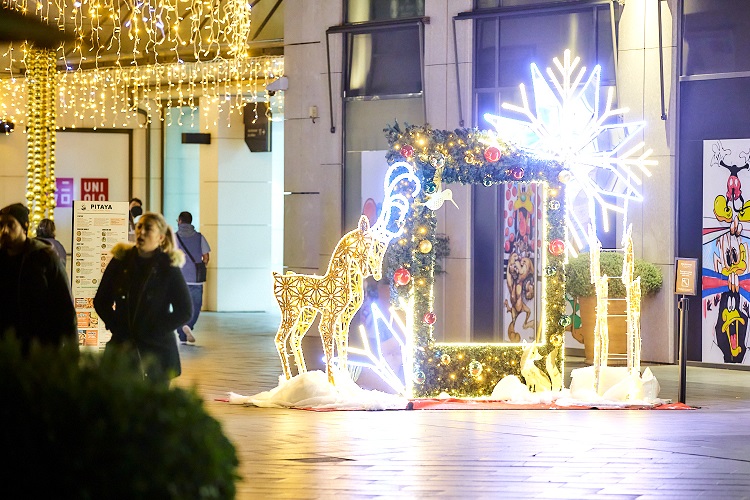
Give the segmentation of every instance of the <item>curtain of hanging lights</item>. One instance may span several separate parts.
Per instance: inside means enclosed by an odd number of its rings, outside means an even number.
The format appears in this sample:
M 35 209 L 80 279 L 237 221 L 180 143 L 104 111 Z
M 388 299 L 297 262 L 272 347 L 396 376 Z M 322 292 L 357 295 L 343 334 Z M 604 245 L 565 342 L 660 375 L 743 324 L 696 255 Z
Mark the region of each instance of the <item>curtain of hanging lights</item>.
M 46 22 L 76 34 L 75 43 L 60 46 L 56 52 L 58 72 L 56 82 L 57 125 L 64 127 L 84 126 L 88 127 L 125 126 L 142 110 L 146 111 L 148 122 L 157 115 L 162 121 L 167 113 L 162 113 L 162 107 L 187 107 L 194 122 L 197 112 L 199 99 L 217 104 L 219 111 L 239 112 L 247 103 L 265 99 L 263 92 L 266 84 L 283 75 L 283 57 L 248 57 L 246 44 L 250 30 L 251 9 L 247 0 L 222 0 L 217 2 L 197 0 L 114 0 L 62 0 L 50 1 L 6 0 L 4 5 L 39 17 Z M 0 64 L 10 76 L 0 81 L 0 114 L 17 124 L 24 125 L 26 112 L 24 100 L 31 99 L 24 74 L 27 68 L 28 47 L 22 44 L 8 46 Z M 208 106 L 202 106 L 202 112 L 208 116 Z

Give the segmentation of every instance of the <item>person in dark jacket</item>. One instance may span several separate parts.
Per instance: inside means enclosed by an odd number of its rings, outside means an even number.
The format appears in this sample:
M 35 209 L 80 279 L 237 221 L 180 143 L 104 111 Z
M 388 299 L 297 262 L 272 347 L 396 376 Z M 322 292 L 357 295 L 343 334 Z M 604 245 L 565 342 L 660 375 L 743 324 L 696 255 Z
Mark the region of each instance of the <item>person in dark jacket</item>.
M 0 210 L 0 337 L 12 333 L 20 340 L 23 351 L 27 354 L 32 342 L 58 347 L 64 344 L 77 345 L 77 321 L 66 274 L 51 246 L 44 242 L 27 237 L 29 222 L 29 211 L 23 204 L 15 203 Z
M 160 214 L 147 212 L 141 216 L 135 228 L 135 243 L 118 243 L 112 250 L 113 257 L 105 270 L 94 300 L 94 308 L 112 335 L 104 353 L 126 352 L 133 361 L 140 364 L 144 376 L 156 382 L 166 382 L 182 373 L 177 343 L 173 332 L 192 316 L 191 298 L 180 268 L 185 262 L 184 254 L 174 246 L 174 238 L 172 230 Z
M 56 227 L 53 220 L 46 218 L 40 221 L 37 227 L 36 238 L 42 240 L 50 244 L 62 263 L 64 270 L 66 267 L 67 254 L 63 246 L 56 238 Z

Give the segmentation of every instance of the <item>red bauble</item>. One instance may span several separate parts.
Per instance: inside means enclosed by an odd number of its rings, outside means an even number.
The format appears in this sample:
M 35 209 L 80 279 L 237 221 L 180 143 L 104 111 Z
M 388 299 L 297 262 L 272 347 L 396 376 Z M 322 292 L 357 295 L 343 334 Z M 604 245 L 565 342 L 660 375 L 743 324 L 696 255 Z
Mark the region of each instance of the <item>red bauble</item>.
M 411 278 L 410 273 L 406 268 L 400 268 L 394 272 L 394 280 L 395 284 L 399 286 L 403 286 L 408 284 Z
M 525 173 L 523 168 L 519 167 L 515 167 L 511 169 L 510 173 L 512 177 L 516 180 L 520 180 L 524 178 Z
M 428 312 L 424 314 L 423 318 L 423 322 L 428 325 L 433 325 L 436 321 L 436 316 L 434 312 Z
M 499 161 L 501 154 L 499 149 L 495 147 L 489 147 L 484 151 L 484 156 L 487 162 L 493 163 Z
M 403 157 L 408 158 L 412 158 L 414 155 L 414 148 L 410 145 L 406 145 L 402 147 L 400 151 Z
M 549 251 L 552 255 L 559 256 L 563 254 L 565 250 L 565 245 L 564 240 L 556 239 L 549 242 Z

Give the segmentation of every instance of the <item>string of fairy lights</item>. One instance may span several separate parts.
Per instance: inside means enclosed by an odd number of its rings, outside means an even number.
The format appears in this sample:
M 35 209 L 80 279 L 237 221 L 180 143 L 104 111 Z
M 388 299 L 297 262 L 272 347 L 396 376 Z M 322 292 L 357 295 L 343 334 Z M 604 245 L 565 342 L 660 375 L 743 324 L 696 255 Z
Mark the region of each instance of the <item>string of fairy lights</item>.
M 208 117 L 209 106 L 200 106 L 201 100 L 216 104 L 220 115 L 225 111 L 240 112 L 247 103 L 257 103 L 265 100 L 265 86 L 284 74 L 284 58 L 268 56 L 234 60 L 127 68 L 111 68 L 57 73 L 53 83 L 56 88 L 56 125 L 60 128 L 129 126 L 142 109 L 146 112 L 147 122 L 155 119 L 169 122 L 170 113 L 164 111 L 174 107 L 184 107 L 193 120 L 199 112 Z M 31 97 L 27 78 L 0 79 L 0 116 L 18 125 L 27 125 L 26 100 Z M 277 112 L 283 111 L 283 100 L 277 96 L 275 108 Z M 201 123 L 206 130 L 212 123 L 205 119 Z
M 265 85 L 284 75 L 283 57 L 249 57 L 247 52 L 252 10 L 247 0 L 223 0 L 217 3 L 203 0 L 3 0 L 3 6 L 31 15 L 74 36 L 74 40 L 55 49 L 57 68 L 61 70 L 55 80 L 57 127 L 106 127 L 127 126 L 137 114 L 145 110 L 148 122 L 158 117 L 163 120 L 172 114 L 162 112 L 164 107 L 186 107 L 194 121 L 201 99 L 218 105 L 220 111 L 239 112 L 246 104 L 265 100 Z M 9 76 L 0 81 L 0 116 L 17 125 L 26 125 L 26 97 L 29 91 L 24 75 L 28 68 L 29 45 L 11 43 L 0 57 L 0 67 Z M 275 99 L 277 110 L 284 103 L 280 96 Z M 211 124 L 203 119 L 206 128 Z
M 258 102 L 266 101 L 265 86 L 284 74 L 283 57 L 249 57 L 247 47 L 251 23 L 251 5 L 245 0 L 223 0 L 219 2 L 204 0 L 3 0 L 3 6 L 38 18 L 48 24 L 73 35 L 73 42 L 62 43 L 54 50 L 39 50 L 26 43 L 10 44 L 0 56 L 0 67 L 8 77 L 0 79 L 0 117 L 25 131 L 28 137 L 27 198 L 32 214 L 32 234 L 41 218 L 54 218 L 55 166 L 55 128 L 133 127 L 135 122 L 141 128 L 157 118 L 171 126 L 173 107 L 179 107 L 178 124 L 186 113 L 194 126 L 202 112 L 201 127 L 217 126 L 218 118 L 252 109 L 258 119 Z M 284 111 L 282 95 L 274 99 L 276 112 Z M 247 103 L 256 103 L 255 108 L 246 108 Z M 217 110 L 212 119 L 209 110 Z M 145 114 L 145 121 L 137 118 Z
M 58 52 L 67 65 L 91 63 L 98 65 L 101 58 L 114 52 L 116 56 L 115 65 L 139 64 L 139 59 L 148 56 L 153 63 L 160 57 L 176 56 L 178 62 L 182 62 L 183 54 L 192 49 L 192 55 L 195 61 L 243 57 L 250 32 L 251 6 L 246 0 L 224 0 L 220 2 L 200 0 L 3 0 L 3 6 L 38 17 L 43 21 L 74 34 L 75 40 L 72 49 L 62 47 Z

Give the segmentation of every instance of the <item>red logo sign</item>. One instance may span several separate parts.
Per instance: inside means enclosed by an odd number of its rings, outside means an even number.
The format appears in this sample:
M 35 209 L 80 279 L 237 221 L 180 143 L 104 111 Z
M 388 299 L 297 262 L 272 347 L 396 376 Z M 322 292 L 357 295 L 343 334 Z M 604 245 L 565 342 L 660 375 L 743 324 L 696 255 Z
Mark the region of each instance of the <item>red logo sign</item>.
M 81 199 L 84 201 L 108 201 L 108 178 L 81 178 Z

